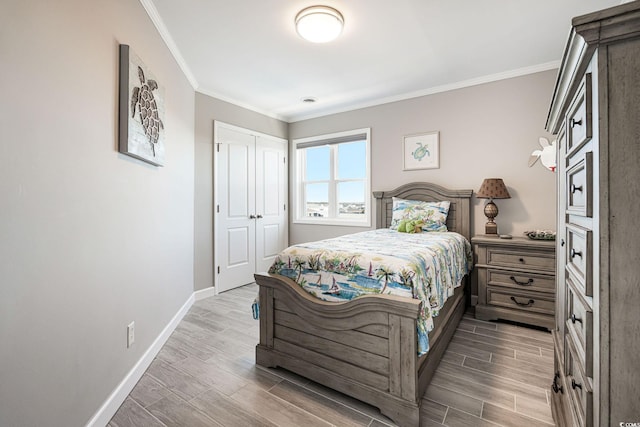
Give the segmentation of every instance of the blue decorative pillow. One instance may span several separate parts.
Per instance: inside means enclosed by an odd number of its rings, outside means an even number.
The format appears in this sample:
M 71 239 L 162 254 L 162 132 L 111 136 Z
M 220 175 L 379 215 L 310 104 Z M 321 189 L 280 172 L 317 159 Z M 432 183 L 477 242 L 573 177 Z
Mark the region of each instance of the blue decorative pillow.
M 450 205 L 450 201 L 436 202 L 428 202 L 413 200 L 407 200 L 393 197 L 392 219 L 390 229 L 397 230 L 398 226 L 402 220 L 415 221 L 423 221 L 424 225 L 422 227 L 423 232 L 437 231 L 444 232 L 448 231 L 446 225 L 446 221 Z

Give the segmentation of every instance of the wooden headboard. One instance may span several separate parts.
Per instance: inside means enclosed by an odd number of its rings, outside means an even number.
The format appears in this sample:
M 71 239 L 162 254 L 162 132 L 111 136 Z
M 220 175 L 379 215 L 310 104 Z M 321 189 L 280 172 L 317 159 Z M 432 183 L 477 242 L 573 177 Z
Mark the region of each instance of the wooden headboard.
M 393 190 L 387 191 L 375 191 L 373 194 L 376 200 L 376 213 L 377 217 L 376 228 L 389 228 L 392 218 L 392 198 L 396 197 L 404 199 L 425 201 L 430 202 L 448 201 L 451 203 L 447 219 L 447 230 L 456 232 L 464 236 L 468 239 L 471 239 L 470 220 L 470 200 L 473 190 L 450 190 L 435 184 L 423 182 L 416 182 L 403 185 Z

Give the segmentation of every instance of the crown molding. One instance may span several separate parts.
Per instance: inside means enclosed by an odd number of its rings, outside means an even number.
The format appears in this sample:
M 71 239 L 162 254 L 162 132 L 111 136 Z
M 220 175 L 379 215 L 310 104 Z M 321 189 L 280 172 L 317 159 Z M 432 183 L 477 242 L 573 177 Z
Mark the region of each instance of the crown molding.
M 182 55 L 159 14 L 152 0 L 140 0 L 140 2 L 144 8 L 163 40 L 185 76 L 195 91 L 198 87 L 198 82 L 188 66 Z

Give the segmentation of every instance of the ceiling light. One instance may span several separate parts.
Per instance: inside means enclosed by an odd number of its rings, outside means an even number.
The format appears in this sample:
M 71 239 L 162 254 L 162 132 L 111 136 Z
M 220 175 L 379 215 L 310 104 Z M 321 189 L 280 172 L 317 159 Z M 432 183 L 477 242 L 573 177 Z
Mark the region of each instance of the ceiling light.
M 326 6 L 311 6 L 300 11 L 295 18 L 296 29 L 299 35 L 310 42 L 317 43 L 323 43 L 331 41 L 338 37 L 342 31 L 344 19 L 341 13 L 336 9 Z

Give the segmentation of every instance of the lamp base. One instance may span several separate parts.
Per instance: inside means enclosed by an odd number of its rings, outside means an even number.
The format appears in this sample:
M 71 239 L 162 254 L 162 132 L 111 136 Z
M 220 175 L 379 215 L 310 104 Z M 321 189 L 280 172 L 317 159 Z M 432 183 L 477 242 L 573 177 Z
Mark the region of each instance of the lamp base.
M 491 237 L 498 237 L 497 230 L 497 224 L 494 222 L 487 222 L 485 226 L 485 234 L 490 236 Z

